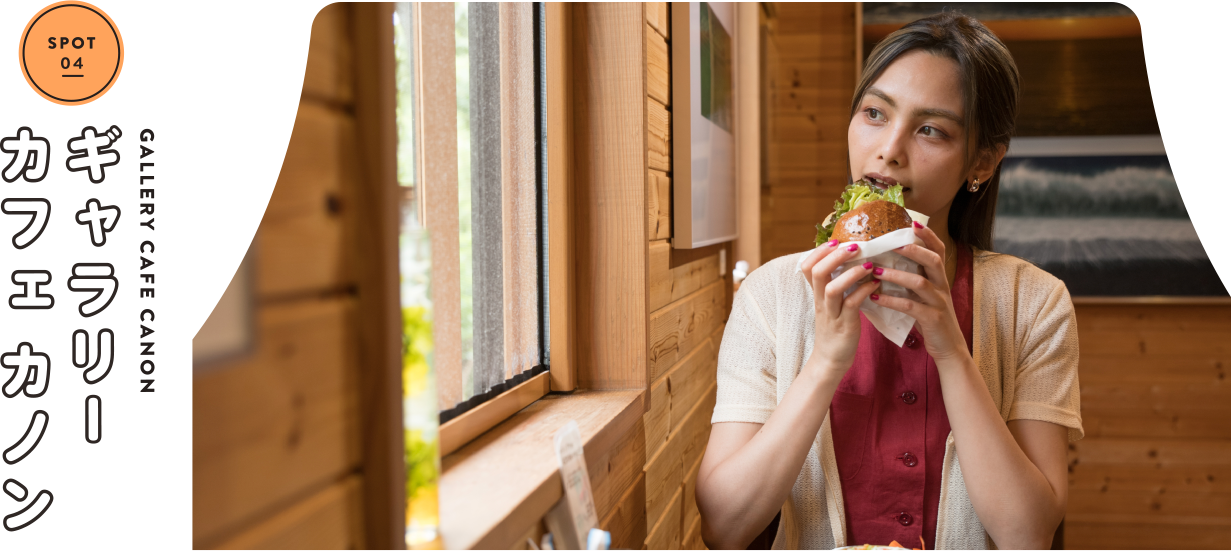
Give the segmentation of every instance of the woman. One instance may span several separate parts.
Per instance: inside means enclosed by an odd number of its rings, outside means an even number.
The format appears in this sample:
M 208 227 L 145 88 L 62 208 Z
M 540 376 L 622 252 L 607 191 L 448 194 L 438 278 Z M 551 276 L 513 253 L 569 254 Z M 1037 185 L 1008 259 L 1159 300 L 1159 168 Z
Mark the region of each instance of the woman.
M 719 355 L 717 404 L 696 490 L 706 544 L 715 548 L 743 548 L 782 511 L 774 548 L 809 548 L 897 542 L 912 548 L 1049 548 L 1067 501 L 1066 446 L 1082 436 L 1077 379 L 1077 331 L 1071 300 L 1062 282 L 1021 259 L 989 253 L 1000 167 L 1014 127 L 1019 89 L 1017 68 L 1005 46 L 982 24 L 961 14 L 945 13 L 912 23 L 883 40 L 871 54 L 853 100 L 848 136 L 850 177 L 903 185 L 906 207 L 931 216 L 930 227 L 914 227 L 925 246 L 904 246 L 898 252 L 923 266 L 925 276 L 866 265 L 831 279 L 829 273 L 857 254 L 858 246 L 827 246 L 772 261 L 750 275 L 735 298 Z M 890 343 L 857 310 L 865 297 L 918 320 L 903 348 Z M 880 296 L 874 292 L 882 279 L 912 289 L 919 300 Z M 871 273 L 874 277 L 844 297 L 843 292 Z M 802 275 L 795 267 L 803 254 Z

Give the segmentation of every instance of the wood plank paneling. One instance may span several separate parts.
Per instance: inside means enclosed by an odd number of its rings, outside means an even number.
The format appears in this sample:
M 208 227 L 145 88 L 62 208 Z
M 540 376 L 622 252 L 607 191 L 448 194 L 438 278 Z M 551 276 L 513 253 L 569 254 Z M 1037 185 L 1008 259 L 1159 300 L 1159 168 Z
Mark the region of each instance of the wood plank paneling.
M 678 432 L 689 437 L 682 454 L 682 461 L 685 466 L 693 464 L 702 458 L 712 426 L 710 422 L 716 401 L 716 384 L 712 384 L 703 394 L 701 401 L 694 409 Z
M 578 382 L 585 388 L 648 388 L 646 353 L 646 184 L 646 131 L 629 131 L 646 119 L 644 48 L 645 21 L 643 4 L 588 3 L 574 5 L 574 141 L 578 303 L 586 306 L 577 310 Z
M 1225 547 L 1227 541 L 1231 541 L 1231 525 L 1225 524 L 1225 518 L 1206 518 L 1184 523 L 1166 523 L 1148 522 L 1136 517 L 1115 517 L 1105 522 L 1090 522 L 1071 515 L 1065 524 L 1065 548 L 1070 549 L 1212 549 Z
M 676 486 L 668 504 L 666 511 L 655 526 L 651 528 L 645 543 L 646 549 L 667 550 L 681 549 L 681 542 L 680 520 L 683 492 L 682 487 Z
M 647 23 L 658 33 L 664 38 L 669 40 L 670 36 L 670 28 L 668 18 L 669 11 L 667 2 L 645 2 L 645 10 Z
M 355 276 L 348 258 L 345 229 L 354 207 L 351 189 L 355 186 L 358 172 L 356 151 L 347 145 L 358 141 L 353 116 L 318 103 L 306 102 L 299 109 L 280 174 L 256 237 L 257 293 L 260 298 L 275 298 L 343 288 L 352 283 Z
M 1142 38 L 1138 35 L 1129 37 L 1071 40 L 1014 40 L 1006 42 L 1021 74 L 1021 94 L 1016 133 L 1021 136 L 1155 134 L 1159 131 L 1147 74 Z
M 688 469 L 699 461 L 707 442 L 716 395 L 716 384 L 712 384 L 706 389 L 701 400 L 686 411 L 681 407 L 678 414 L 683 421 L 675 426 L 666 443 L 655 456 L 646 463 L 647 502 L 646 511 L 649 524 L 655 525 L 659 516 L 670 507 L 670 500 L 680 485 L 684 484 Z
M 1070 490 L 1128 490 L 1137 491 L 1150 490 L 1159 493 L 1208 493 L 1231 494 L 1231 465 L 1226 464 L 1188 465 L 1171 466 L 1164 470 L 1156 464 L 1126 464 L 1080 462 L 1074 464 L 1070 476 Z
M 699 458 L 687 471 L 685 475 L 683 484 L 684 488 L 681 524 L 683 534 L 688 534 L 691 526 L 699 520 L 699 512 L 696 501 L 696 484 L 701 462 Z
M 769 79 L 766 116 L 772 121 L 767 125 L 765 171 L 768 176 L 763 183 L 761 255 L 766 260 L 810 248 L 815 226 L 832 209 L 828 207 L 840 194 L 847 180 L 846 139 L 851 98 L 854 92 L 856 68 L 855 51 L 855 3 L 781 3 L 767 38 L 768 57 L 765 78 Z M 807 182 L 803 186 L 792 182 Z
M 1225 408 L 1182 412 L 1149 410 L 1139 406 L 1127 405 L 1117 408 L 1093 408 L 1082 405 L 1083 426 L 1088 437 L 1204 438 L 1224 438 L 1231 433 L 1231 418 L 1226 415 Z
M 684 532 L 682 545 L 682 549 L 697 550 L 702 550 L 707 549 L 701 535 L 701 521 L 698 516 L 693 521 L 689 528 Z
M 618 503 L 607 516 L 600 521 L 599 527 L 612 533 L 611 549 L 641 549 L 647 533 L 645 509 L 646 499 L 645 474 L 640 474 L 636 480 L 630 485 Z
M 679 368 L 674 370 L 667 375 L 668 386 L 672 408 L 670 432 L 674 433 L 682 429 L 686 419 L 683 414 L 702 402 L 705 392 L 716 383 L 716 368 L 718 344 L 713 338 L 707 340 L 689 355 L 681 364 Z
M 1080 375 L 1082 382 L 1090 381 L 1107 382 L 1179 382 L 1214 383 L 1226 380 L 1226 372 L 1231 363 L 1231 358 L 1211 357 L 1174 357 L 1165 362 L 1160 362 L 1152 358 L 1129 358 L 1110 356 L 1082 356 Z M 1079 335 L 1088 334 L 1079 328 Z
M 718 280 L 652 314 L 650 321 L 650 348 L 649 352 L 650 374 L 652 380 L 701 343 L 718 324 L 725 319 L 729 302 L 724 281 Z
M 730 274 L 719 276 L 719 250 L 730 252 L 730 243 L 693 250 L 673 250 L 666 239 L 671 237 L 671 164 L 669 51 L 667 3 L 647 3 L 646 71 L 647 155 L 649 167 L 645 189 L 650 197 L 647 213 L 647 310 L 649 338 L 647 353 L 650 407 L 644 416 L 647 460 L 642 481 L 644 505 L 642 521 L 650 530 L 643 543 L 649 549 L 677 549 L 686 543 L 701 549 L 699 517 L 695 514 L 695 472 L 690 486 L 687 476 L 692 467 L 698 464 L 708 438 L 715 396 L 717 348 L 731 303 Z M 685 511 L 690 511 L 689 519 L 698 518 L 698 522 L 685 521 Z
M 1231 305 L 1096 305 L 1078 305 L 1076 309 L 1081 345 L 1080 375 L 1085 439 L 1069 445 L 1070 495 L 1064 542 L 1068 548 L 1097 547 L 1130 548 L 1199 548 L 1226 538 L 1231 510 L 1231 411 L 1224 367 L 1231 359 L 1223 337 L 1231 327 Z
M 670 238 L 671 208 L 671 182 L 669 177 L 663 172 L 656 170 L 649 170 L 647 178 L 648 228 L 648 238 L 652 240 L 660 240 Z
M 629 486 L 642 475 L 646 460 L 646 432 L 644 424 L 639 422 L 634 429 L 627 432 L 616 445 L 601 455 L 587 461 L 587 470 L 590 474 L 591 484 L 597 515 L 601 518 L 607 515 L 617 504 Z
M 671 254 L 670 245 L 664 241 L 650 242 L 649 256 L 650 260 L 650 310 L 655 311 L 683 298 L 704 286 L 719 279 L 718 255 L 706 256 L 672 269 L 667 269 Z
M 646 98 L 648 130 L 647 134 L 648 160 L 650 168 L 666 172 L 671 172 L 671 114 L 664 105 L 657 100 L 650 98 Z
M 661 519 L 671 506 L 671 502 L 684 480 L 684 465 L 681 459 L 685 445 L 691 439 L 684 435 L 673 435 L 656 456 L 649 460 L 645 468 L 646 482 L 646 516 L 648 525 L 655 526 L 659 524 Z
M 258 310 L 258 348 L 253 356 L 194 377 L 193 422 L 193 518 L 194 540 L 204 546 L 225 531 L 276 509 L 355 468 L 360 461 L 356 377 L 356 351 L 351 327 L 352 305 L 349 299 L 333 299 L 264 307 Z
M 651 385 L 651 409 L 645 413 L 644 419 L 646 438 L 646 458 L 653 458 L 666 443 L 670 430 L 670 397 L 667 386 L 667 378 L 663 377 Z
M 219 545 L 219 549 L 359 549 L 364 548 L 362 517 L 362 478 L 358 475 L 351 475 L 343 480 L 333 484 Z
M 668 47 L 664 38 L 656 32 L 652 28 L 646 32 L 647 88 L 647 96 L 670 108 L 670 73 Z

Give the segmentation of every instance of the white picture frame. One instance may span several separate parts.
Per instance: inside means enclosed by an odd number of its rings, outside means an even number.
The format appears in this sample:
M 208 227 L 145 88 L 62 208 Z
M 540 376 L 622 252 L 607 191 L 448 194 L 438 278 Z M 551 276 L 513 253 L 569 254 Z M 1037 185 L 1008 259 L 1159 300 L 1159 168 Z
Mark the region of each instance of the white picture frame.
M 736 198 L 735 97 L 737 37 L 734 3 L 672 2 L 671 35 L 676 38 L 671 45 L 672 81 L 672 248 L 692 249 L 734 240 L 738 237 Z

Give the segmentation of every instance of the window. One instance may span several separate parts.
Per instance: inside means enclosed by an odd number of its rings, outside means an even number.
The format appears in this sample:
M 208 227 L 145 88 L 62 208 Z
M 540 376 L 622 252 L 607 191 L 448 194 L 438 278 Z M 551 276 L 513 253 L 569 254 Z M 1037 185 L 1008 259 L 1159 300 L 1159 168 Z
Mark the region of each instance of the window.
M 547 215 L 543 3 L 397 3 L 394 20 L 397 72 L 398 181 L 401 193 L 399 261 L 403 338 L 403 401 L 407 462 L 407 543 L 412 546 L 435 538 L 435 482 L 439 469 L 440 426 L 548 370 Z

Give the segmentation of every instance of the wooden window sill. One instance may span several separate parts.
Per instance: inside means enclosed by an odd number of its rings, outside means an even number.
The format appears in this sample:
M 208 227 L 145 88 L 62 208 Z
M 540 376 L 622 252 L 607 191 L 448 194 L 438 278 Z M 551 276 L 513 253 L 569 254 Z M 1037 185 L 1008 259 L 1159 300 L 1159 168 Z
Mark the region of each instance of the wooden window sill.
M 482 435 L 443 458 L 439 485 L 440 527 L 444 547 L 448 549 L 511 548 L 542 519 L 563 495 L 553 440 L 555 433 L 570 420 L 576 420 L 580 429 L 587 461 L 604 456 L 641 418 L 644 412 L 644 389 L 629 390 L 579 391 L 568 395 L 550 394 L 524 408 Z M 593 480 L 595 465 L 588 465 Z

